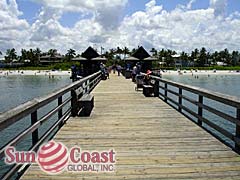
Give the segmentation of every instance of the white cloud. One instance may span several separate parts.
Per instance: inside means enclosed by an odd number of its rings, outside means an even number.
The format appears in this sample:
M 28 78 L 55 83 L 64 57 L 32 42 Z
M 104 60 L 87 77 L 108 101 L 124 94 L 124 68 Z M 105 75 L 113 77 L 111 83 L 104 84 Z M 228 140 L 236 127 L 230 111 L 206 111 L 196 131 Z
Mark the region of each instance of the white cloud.
M 237 49 L 239 50 L 239 42 L 240 36 L 239 32 L 240 28 L 236 25 L 240 23 L 240 17 L 236 18 L 238 13 L 225 17 L 223 16 L 226 7 L 225 1 L 219 0 L 211 0 L 210 7 L 206 9 L 192 10 L 179 6 L 175 9 L 169 12 L 165 11 L 161 6 L 157 6 L 155 0 L 151 0 L 146 6 L 145 11 L 136 12 L 130 16 L 125 18 L 119 31 L 128 31 L 125 34 L 128 40 L 128 44 L 135 47 L 140 44 L 147 47 L 164 48 L 171 48 L 179 51 L 183 50 L 190 51 L 195 48 L 200 48 L 204 46 L 208 49 L 219 50 L 226 48 L 228 48 L 232 50 Z M 153 9 L 158 9 L 158 11 L 153 11 Z M 221 16 L 221 18 L 216 18 L 216 16 Z M 194 1 L 190 1 L 192 4 Z
M 18 10 L 18 8 L 17 4 L 15 0 L 10 0 L 8 4 L 6 0 L 1 0 L 0 3 L 0 51 L 4 51 L 9 48 L 17 47 L 21 47 L 22 43 L 28 35 L 29 31 L 29 27 L 30 27 L 27 21 L 22 19 L 20 19 L 17 17 L 23 13 Z
M 54 0 L 31 0 L 42 4 L 43 4 L 47 7 L 50 7 L 56 9 L 61 9 L 59 10 L 64 11 L 79 12 L 89 14 L 87 13 L 93 14 L 95 20 L 99 22 L 104 28 L 108 29 L 112 29 L 116 28 L 119 24 L 123 9 L 126 5 L 128 1 L 126 0 L 89 0 L 85 1 L 73 0 L 60 0 L 62 1 Z

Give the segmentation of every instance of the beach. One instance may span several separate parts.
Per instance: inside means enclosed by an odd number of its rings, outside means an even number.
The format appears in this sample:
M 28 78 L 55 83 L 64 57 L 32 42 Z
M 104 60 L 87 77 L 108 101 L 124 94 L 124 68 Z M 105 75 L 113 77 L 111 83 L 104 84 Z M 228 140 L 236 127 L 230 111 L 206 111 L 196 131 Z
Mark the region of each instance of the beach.
M 163 76 L 166 75 L 240 75 L 240 72 L 233 70 L 179 70 L 181 71 L 177 70 L 164 70 L 166 71 L 161 71 L 161 73 Z
M 8 76 L 25 75 L 32 75 L 30 76 L 38 75 L 43 76 L 41 75 L 50 76 L 61 76 L 65 75 L 69 76 L 71 75 L 71 71 L 63 71 L 53 70 L 55 71 L 49 70 L 0 70 L 0 76 Z
M 162 71 L 162 70 L 160 71 L 162 75 L 240 75 L 240 72 L 239 72 L 235 70 L 166 70 Z M 71 76 L 71 72 L 70 70 L 66 71 L 57 70 L 51 71 L 53 70 L 0 70 L 0 76 L 8 76 L 15 75 L 13 76 L 20 75 L 32 75 L 30 76 L 37 75 L 41 75 L 39 76 L 46 75 L 44 76 L 51 75 L 61 76 L 64 75 Z

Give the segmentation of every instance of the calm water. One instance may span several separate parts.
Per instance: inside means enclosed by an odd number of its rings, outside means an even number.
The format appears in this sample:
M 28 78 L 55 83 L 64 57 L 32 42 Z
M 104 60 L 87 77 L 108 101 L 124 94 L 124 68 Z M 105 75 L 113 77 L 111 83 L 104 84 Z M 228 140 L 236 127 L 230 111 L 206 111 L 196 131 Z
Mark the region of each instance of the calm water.
M 199 75 L 199 77 L 197 80 L 194 76 L 188 75 L 177 75 L 179 76 L 164 75 L 163 78 L 182 83 L 199 87 L 214 91 L 215 91 L 226 94 L 240 97 L 240 75 L 210 75 L 209 77 L 206 75 Z
M 0 77 L 0 112 L 3 112 L 32 99 L 36 97 L 46 95 L 67 85 L 71 83 L 70 76 L 55 76 L 52 80 L 47 76 L 9 76 L 7 77 Z M 0 131 L 0 148 L 8 142 L 18 134 L 31 125 L 30 116 L 27 116 L 13 125 L 2 131 Z M 40 137 L 46 132 L 48 128 L 56 122 L 57 118 L 57 114 L 56 114 L 39 128 L 39 135 Z M 31 135 L 29 135 L 20 143 L 15 147 L 19 150 L 27 150 L 30 148 L 32 140 Z M 44 107 L 39 109 L 38 114 L 39 119 L 50 110 L 57 106 L 57 101 L 55 101 Z M 5 165 L 2 158 L 0 161 L 0 178 L 9 168 L 9 166 Z M 67 97 L 63 97 L 64 100 Z M 68 94 L 65 96 L 69 96 Z
M 15 76 L 1 77 L 0 75 L 0 112 L 3 112 L 12 108 L 22 103 L 32 99 L 39 96 L 45 95 L 67 85 L 71 83 L 69 76 L 57 76 L 56 75 L 54 79 L 49 79 L 48 76 Z

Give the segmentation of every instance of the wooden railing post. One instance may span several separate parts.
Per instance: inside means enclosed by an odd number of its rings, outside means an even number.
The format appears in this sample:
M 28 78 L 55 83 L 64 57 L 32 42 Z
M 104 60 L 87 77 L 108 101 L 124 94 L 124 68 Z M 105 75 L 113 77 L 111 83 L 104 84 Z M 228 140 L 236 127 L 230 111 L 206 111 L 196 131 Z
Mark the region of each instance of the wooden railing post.
M 77 114 L 78 112 L 77 97 L 77 93 L 76 95 L 75 90 L 71 90 L 71 99 L 72 97 L 71 102 L 71 109 L 72 107 L 71 112 L 71 113 L 74 118 Z
M 39 138 L 38 133 L 38 129 L 36 129 L 36 130 L 32 132 L 32 145 L 35 145 L 37 143 Z M 37 113 L 37 111 L 34 111 L 36 112 L 31 113 L 31 125 L 35 124 L 38 120 Z
M 159 97 L 159 81 L 157 80 L 155 80 L 154 87 L 154 97 Z
M 58 119 L 61 119 L 63 115 L 63 111 L 61 108 L 58 112 Z M 61 95 L 58 99 L 58 105 L 59 107 L 62 103 L 62 97 Z M 59 127 L 59 129 L 62 125 L 62 122 Z
M 181 113 L 182 109 L 181 107 L 182 103 L 182 88 L 179 88 L 179 96 L 178 102 L 179 104 L 178 109 Z
M 203 114 L 202 106 L 201 108 L 198 104 L 198 114 L 201 118 Z M 203 96 L 201 95 L 199 95 L 198 103 L 201 104 L 203 104 Z M 202 121 L 199 117 L 198 120 L 198 125 L 202 126 Z
M 236 132 L 235 133 L 237 138 L 240 138 L 240 127 L 237 123 L 236 126 Z M 240 110 L 238 107 L 237 109 L 237 113 L 236 111 L 237 115 L 238 116 L 236 116 L 238 121 L 240 121 Z M 240 152 L 240 146 L 236 141 L 235 143 L 235 147 L 238 152 Z
M 165 100 L 163 101 L 167 102 L 167 88 L 168 86 L 166 82 L 165 83 L 165 91 L 164 96 L 165 94 Z

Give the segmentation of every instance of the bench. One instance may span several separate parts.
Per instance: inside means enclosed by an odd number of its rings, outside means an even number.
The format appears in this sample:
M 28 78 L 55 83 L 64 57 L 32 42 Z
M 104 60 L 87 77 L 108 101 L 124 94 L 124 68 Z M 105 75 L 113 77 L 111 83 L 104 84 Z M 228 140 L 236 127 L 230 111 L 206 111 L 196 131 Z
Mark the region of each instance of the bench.
M 84 94 L 78 101 L 78 105 L 80 110 L 78 114 L 79 116 L 83 117 L 90 116 L 92 110 L 94 106 L 94 96 L 91 94 Z
M 151 97 L 153 93 L 153 86 L 149 85 L 143 85 L 143 94 L 147 97 Z

